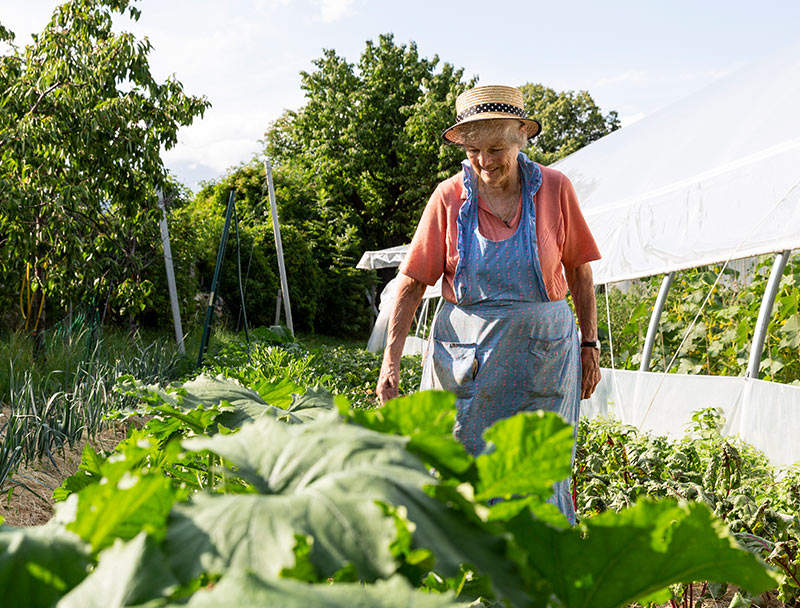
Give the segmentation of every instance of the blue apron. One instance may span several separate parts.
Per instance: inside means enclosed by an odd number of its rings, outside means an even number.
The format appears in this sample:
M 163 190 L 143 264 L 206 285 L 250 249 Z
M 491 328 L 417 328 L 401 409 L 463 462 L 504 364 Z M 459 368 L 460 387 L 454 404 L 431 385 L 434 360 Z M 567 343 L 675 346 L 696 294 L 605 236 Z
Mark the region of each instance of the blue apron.
M 424 364 L 421 388 L 448 390 L 456 395 L 457 415 L 454 433 L 472 455 L 479 455 L 484 447 L 482 432 L 496 421 L 523 411 L 543 410 L 556 412 L 577 429 L 580 393 L 580 370 L 576 323 L 566 300 L 550 301 L 544 284 L 538 252 L 535 224 L 534 195 L 541 185 L 541 169 L 521 152 L 518 158 L 522 175 L 522 217 L 514 235 L 502 241 L 490 241 L 480 234 L 478 226 L 478 181 L 468 161 L 463 162 L 464 185 L 467 195 L 457 218 L 459 259 L 454 278 L 454 287 L 457 305 L 445 301 L 436 318 Z M 575 516 L 568 479 L 556 483 L 552 501 L 573 524 Z

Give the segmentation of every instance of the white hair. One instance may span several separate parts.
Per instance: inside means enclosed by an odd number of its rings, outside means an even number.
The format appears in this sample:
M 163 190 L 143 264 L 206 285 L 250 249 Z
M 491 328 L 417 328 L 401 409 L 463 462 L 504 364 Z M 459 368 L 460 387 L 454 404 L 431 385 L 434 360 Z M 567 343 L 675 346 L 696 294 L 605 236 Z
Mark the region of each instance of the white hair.
M 509 144 L 517 144 L 521 150 L 527 145 L 528 141 L 527 131 L 523 122 L 512 118 L 508 119 L 489 119 L 467 122 L 455 128 L 453 134 L 457 144 L 463 148 L 469 145 L 474 145 L 490 139 L 502 138 Z

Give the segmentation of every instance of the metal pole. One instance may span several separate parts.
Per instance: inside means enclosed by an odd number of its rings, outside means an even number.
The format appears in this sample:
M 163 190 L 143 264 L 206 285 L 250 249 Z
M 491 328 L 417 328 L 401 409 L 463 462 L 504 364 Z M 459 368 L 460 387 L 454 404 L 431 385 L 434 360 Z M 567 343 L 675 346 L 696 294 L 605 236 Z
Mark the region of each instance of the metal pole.
M 660 323 L 660 318 L 664 308 L 667 299 L 668 293 L 674 278 L 674 272 L 671 272 L 664 276 L 651 316 L 642 355 L 640 366 L 640 371 L 649 371 L 650 364 L 653 347 Z
M 210 326 L 212 315 L 217 293 L 217 288 L 223 260 L 228 233 L 235 202 L 235 191 L 231 190 L 229 198 L 223 232 L 217 258 L 206 314 L 203 333 L 197 363 L 197 367 L 201 366 L 207 348 L 210 330 Z
M 163 193 L 159 189 L 158 194 L 158 204 L 162 211 L 162 217 L 160 221 L 161 238 L 164 256 L 169 293 L 175 334 L 179 352 L 185 356 L 185 347 L 175 280 L 173 265 L 173 259 L 171 251 Z
M 268 184 L 268 188 L 276 247 L 278 259 L 282 294 L 283 298 L 285 316 L 289 330 L 294 337 L 294 334 L 290 303 L 289 293 L 282 246 L 276 201 L 274 189 L 271 166 L 269 159 L 265 159 L 265 168 Z
M 760 365 L 766 335 L 775 299 L 780 286 L 780 281 L 791 252 L 787 250 L 781 252 L 776 255 L 761 304 L 756 325 L 747 368 L 746 377 L 758 379 L 759 375 Z

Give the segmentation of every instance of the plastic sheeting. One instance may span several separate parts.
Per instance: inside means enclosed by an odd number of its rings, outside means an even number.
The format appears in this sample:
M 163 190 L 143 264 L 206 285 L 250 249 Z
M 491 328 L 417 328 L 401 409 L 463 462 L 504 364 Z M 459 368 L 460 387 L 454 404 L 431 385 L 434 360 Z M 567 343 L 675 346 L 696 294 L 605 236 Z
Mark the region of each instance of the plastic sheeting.
M 800 386 L 785 385 L 742 377 L 670 374 L 603 369 L 601 382 L 592 398 L 581 403 L 581 415 L 593 418 L 599 416 L 612 416 L 624 423 L 674 439 L 684 436 L 692 422 L 692 414 L 704 408 L 714 407 L 721 410 L 726 421 L 722 434 L 737 436 L 762 450 L 774 466 L 787 465 L 800 462 L 800 442 L 797 437 L 800 426 Z
M 410 248 L 410 245 L 401 245 L 383 250 L 367 251 L 363 253 L 355 268 L 364 269 L 378 269 L 399 266 Z
M 736 72 L 700 92 L 597 141 L 553 165 L 570 177 L 604 259 L 592 264 L 596 284 L 632 279 L 761 254 L 800 248 L 800 113 L 797 109 L 800 92 L 800 46 L 792 46 L 762 62 Z
M 379 353 L 384 350 L 387 338 L 389 317 L 396 299 L 398 286 L 398 278 L 396 277 L 386 285 L 381 293 L 379 312 L 367 344 L 367 350 L 374 353 Z M 424 321 L 427 317 L 430 301 L 441 297 L 441 278 L 436 284 L 427 288 L 423 297 L 423 304 L 418 316 L 419 320 L 415 336 L 408 336 L 404 345 L 403 355 L 410 354 L 421 354 L 424 348 L 425 339 Z

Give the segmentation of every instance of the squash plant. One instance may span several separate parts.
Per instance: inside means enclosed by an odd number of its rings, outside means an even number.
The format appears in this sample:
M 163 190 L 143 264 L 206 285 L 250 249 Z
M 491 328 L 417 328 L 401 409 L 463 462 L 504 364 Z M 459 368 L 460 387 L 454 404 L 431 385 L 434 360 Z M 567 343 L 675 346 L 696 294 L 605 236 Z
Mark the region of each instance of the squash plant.
M 740 549 L 723 522 L 706 505 L 678 500 L 641 500 L 618 513 L 610 510 L 573 528 L 549 502 L 553 482 L 569 475 L 572 429 L 553 413 L 521 413 L 486 430 L 487 450 L 474 459 L 453 439 L 454 397 L 444 393 L 421 393 L 395 400 L 379 410 L 351 410 L 345 400 L 315 389 L 289 398 L 284 387 L 261 385 L 257 391 L 222 377 L 202 376 L 179 387 L 147 387 L 128 379 L 126 389 L 138 394 L 151 421 L 105 457 L 86 450 L 80 472 L 65 484 L 54 520 L 39 529 L 16 530 L 0 526 L 0 574 L 10 605 L 49 606 L 241 606 L 280 601 L 281 605 L 453 606 L 475 601 L 508 606 L 590 606 L 600 608 L 668 598 L 670 584 L 704 579 L 731 582 L 756 593 L 776 586 L 776 575 L 754 555 Z

